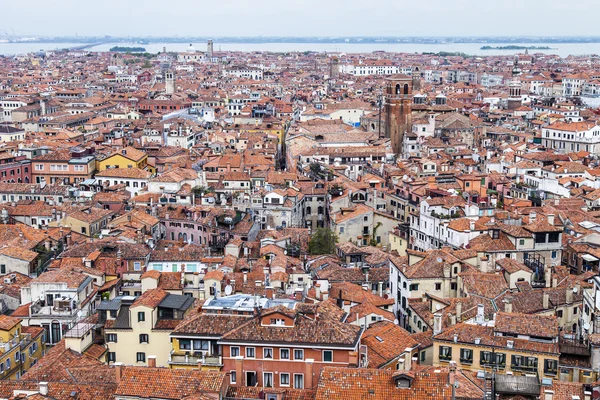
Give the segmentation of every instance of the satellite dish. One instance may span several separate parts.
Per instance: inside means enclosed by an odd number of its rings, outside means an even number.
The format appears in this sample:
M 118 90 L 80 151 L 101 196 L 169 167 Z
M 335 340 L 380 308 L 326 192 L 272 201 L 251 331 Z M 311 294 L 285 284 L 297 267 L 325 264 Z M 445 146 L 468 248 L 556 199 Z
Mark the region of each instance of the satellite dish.
M 394 322 L 395 325 L 398 325 L 399 324 L 399 320 L 397 319 L 395 319 Z
M 577 286 L 573 287 L 573 293 L 577 293 L 578 292 L 578 288 L 576 287 Z
M 231 285 L 227 285 L 225 288 L 225 294 L 228 296 L 232 294 L 232 287 Z
M 583 329 L 587 331 L 590 329 L 590 325 L 589 323 L 585 323 L 583 326 Z
M 442 263 L 443 261 L 444 260 L 440 257 L 438 257 L 437 260 L 438 263 Z

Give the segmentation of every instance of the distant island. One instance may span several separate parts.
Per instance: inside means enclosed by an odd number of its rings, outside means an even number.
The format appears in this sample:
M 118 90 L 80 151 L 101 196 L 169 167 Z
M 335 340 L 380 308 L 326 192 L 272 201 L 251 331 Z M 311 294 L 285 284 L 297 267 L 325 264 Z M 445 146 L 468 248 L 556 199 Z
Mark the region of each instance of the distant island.
M 553 49 L 547 46 L 521 46 L 517 45 L 497 46 L 490 46 L 486 45 L 481 47 L 480 50 L 551 50 Z
M 127 47 L 119 46 L 115 46 L 109 49 L 112 52 L 146 52 L 146 49 L 143 47 Z

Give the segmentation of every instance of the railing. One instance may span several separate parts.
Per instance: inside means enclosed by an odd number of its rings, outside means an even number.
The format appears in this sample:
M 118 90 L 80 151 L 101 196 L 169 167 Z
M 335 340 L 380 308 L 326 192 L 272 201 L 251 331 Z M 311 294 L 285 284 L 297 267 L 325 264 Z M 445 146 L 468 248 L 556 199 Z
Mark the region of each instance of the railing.
M 586 356 L 590 356 L 590 350 L 588 346 L 587 342 L 582 342 L 575 340 L 567 339 L 563 337 L 559 337 L 559 348 L 561 354 L 566 354 Z
M 172 364 L 196 365 L 200 364 L 204 366 L 222 366 L 222 356 L 206 355 L 202 354 L 202 355 L 196 353 L 193 355 L 181 355 L 171 354 L 167 363 Z

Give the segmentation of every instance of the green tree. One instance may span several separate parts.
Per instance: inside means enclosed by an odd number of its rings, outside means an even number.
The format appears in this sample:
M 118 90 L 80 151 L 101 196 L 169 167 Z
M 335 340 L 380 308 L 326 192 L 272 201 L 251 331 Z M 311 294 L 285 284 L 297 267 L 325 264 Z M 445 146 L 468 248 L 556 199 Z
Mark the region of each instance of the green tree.
M 332 254 L 335 252 L 335 246 L 339 239 L 335 232 L 329 229 L 323 228 L 318 228 L 314 233 L 311 238 L 309 242 L 309 251 L 311 255 Z

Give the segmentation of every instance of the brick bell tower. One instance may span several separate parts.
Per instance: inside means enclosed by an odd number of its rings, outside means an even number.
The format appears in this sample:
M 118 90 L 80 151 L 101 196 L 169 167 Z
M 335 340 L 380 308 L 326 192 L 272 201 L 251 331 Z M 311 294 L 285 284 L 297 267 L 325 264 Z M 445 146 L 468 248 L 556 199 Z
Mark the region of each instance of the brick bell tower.
M 391 138 L 391 145 L 393 150 L 396 155 L 400 155 L 403 150 L 403 140 L 405 134 L 412 131 L 412 123 L 411 112 L 413 81 L 411 77 L 404 75 L 397 75 L 386 79 L 386 96 L 385 109 L 386 113 L 385 130 L 386 137 Z

